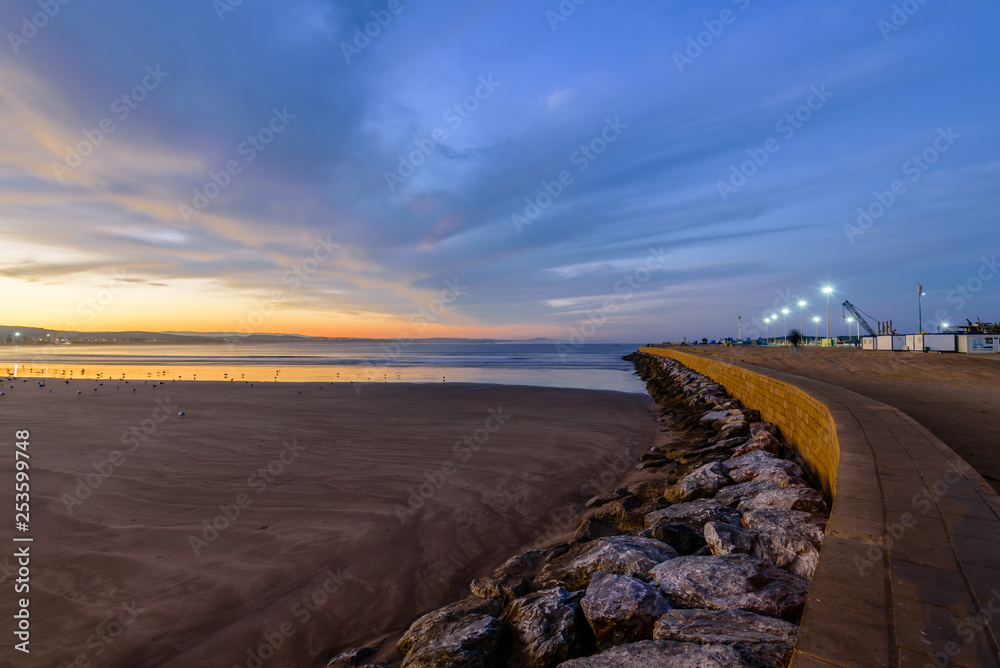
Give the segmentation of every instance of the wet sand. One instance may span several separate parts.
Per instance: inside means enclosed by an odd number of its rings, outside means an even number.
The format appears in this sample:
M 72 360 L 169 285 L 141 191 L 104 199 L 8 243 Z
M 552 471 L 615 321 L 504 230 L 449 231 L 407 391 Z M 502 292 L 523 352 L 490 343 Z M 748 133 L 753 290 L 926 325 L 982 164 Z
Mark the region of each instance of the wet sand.
M 353 386 L 312 383 L 232 383 L 77 381 L 48 381 L 45 388 L 20 380 L 4 382 L 0 399 L 1 478 L 7 501 L 0 506 L 0 543 L 10 546 L 13 526 L 14 432 L 30 429 L 31 523 L 31 584 L 31 663 L 13 650 L 9 632 L 0 642 L 1 665 L 65 666 L 223 668 L 246 665 L 291 668 L 321 665 L 335 651 L 398 636 L 417 615 L 461 597 L 472 577 L 481 576 L 523 548 L 547 543 L 573 529 L 580 514 L 566 509 L 616 484 L 609 471 L 615 458 L 633 460 L 663 438 L 646 395 L 579 390 L 462 384 Z M 13 548 L 0 551 L 0 616 L 9 621 L 15 609 Z
M 957 452 L 989 482 L 995 490 L 1000 490 L 1000 376 L 1000 355 L 973 355 L 872 351 L 844 348 L 832 349 L 800 348 L 798 358 L 786 347 L 745 347 L 697 346 L 682 349 L 782 371 L 838 385 L 900 409 L 922 424 Z

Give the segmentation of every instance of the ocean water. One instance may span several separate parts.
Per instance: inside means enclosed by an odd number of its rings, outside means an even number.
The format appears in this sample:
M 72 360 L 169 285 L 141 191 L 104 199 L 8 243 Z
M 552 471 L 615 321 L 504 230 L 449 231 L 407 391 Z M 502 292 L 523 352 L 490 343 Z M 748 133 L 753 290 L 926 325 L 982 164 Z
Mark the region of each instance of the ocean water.
M 643 344 L 584 344 L 571 347 L 554 343 L 414 342 L 380 341 L 335 342 L 305 341 L 288 343 L 146 344 L 116 345 L 0 346 L 0 373 L 17 376 L 134 380 L 163 379 L 232 381 L 361 382 L 469 382 L 611 390 L 634 393 L 645 393 L 644 385 L 633 372 L 633 365 L 620 359 Z

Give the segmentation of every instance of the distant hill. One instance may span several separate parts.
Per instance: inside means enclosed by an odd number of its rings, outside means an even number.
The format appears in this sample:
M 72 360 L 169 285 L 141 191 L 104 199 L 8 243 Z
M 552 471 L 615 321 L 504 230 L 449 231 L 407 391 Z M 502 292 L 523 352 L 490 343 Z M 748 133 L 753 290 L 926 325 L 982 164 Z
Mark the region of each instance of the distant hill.
M 107 331 L 91 332 L 61 331 L 35 327 L 0 325 L 0 343 L 5 343 L 9 337 L 17 341 L 34 342 L 45 340 L 64 340 L 81 342 L 132 343 L 154 342 L 161 343 L 220 343 L 227 339 L 237 339 L 249 342 L 279 342 L 308 340 L 316 338 L 301 335 L 264 333 L 246 335 L 237 333 L 213 332 L 206 333 L 192 332 Z
M 317 337 L 297 334 L 269 333 L 242 334 L 235 332 L 212 332 L 166 331 L 162 332 L 134 331 L 69 332 L 35 327 L 0 325 L 0 345 L 6 343 L 9 336 L 19 342 L 60 341 L 99 343 L 218 343 L 235 340 L 252 343 L 314 341 L 376 342 L 397 340 L 391 339 L 348 337 Z M 525 340 L 511 339 L 444 337 L 418 339 L 424 343 L 446 343 L 513 344 L 517 343 L 534 344 L 558 344 L 558 340 L 540 337 Z

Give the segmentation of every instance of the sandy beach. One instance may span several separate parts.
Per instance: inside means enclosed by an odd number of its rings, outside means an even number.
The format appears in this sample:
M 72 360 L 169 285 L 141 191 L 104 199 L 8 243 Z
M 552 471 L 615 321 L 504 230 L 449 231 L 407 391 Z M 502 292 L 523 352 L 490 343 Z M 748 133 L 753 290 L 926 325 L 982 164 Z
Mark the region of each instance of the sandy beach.
M 682 349 L 782 371 L 838 385 L 900 409 L 918 421 L 957 452 L 985 478 L 996 490 L 1000 490 L 1000 452 L 997 416 L 1000 412 L 1000 355 L 971 355 L 870 351 L 847 348 L 800 348 L 798 357 L 785 347 L 745 347 L 697 346 Z
M 461 596 L 471 579 L 486 573 L 522 548 L 544 543 L 575 528 L 585 498 L 616 485 L 610 470 L 630 470 L 637 456 L 670 435 L 661 433 L 646 395 L 580 390 L 442 383 L 435 385 L 175 382 L 49 380 L 44 387 L 22 379 L 4 382 L 0 418 L 4 457 L 0 465 L 5 490 L 14 475 L 14 431 L 30 429 L 31 519 L 31 663 L 36 666 L 177 667 L 263 666 L 289 668 L 320 665 L 335 651 L 398 637 L 419 614 Z M 5 589 L 17 578 L 12 549 L 0 555 Z M 10 546 L 14 504 L 6 503 L 0 516 L 2 540 Z M 1 615 L 13 614 L 13 596 L 3 596 Z M 10 635 L 2 640 L 6 656 L 12 656 Z

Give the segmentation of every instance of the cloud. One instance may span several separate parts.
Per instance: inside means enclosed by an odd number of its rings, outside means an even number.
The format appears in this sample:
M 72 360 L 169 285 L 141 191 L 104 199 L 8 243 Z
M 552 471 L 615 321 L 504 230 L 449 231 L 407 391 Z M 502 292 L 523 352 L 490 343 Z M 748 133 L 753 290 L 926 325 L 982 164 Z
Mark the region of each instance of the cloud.
M 546 109 L 551 112 L 559 109 L 567 105 L 573 98 L 573 91 L 570 89 L 564 89 L 552 93 L 548 95 L 545 101 Z
M 15 58 L 0 59 L 0 277 L 34 287 L 68 285 L 121 265 L 136 287 L 155 286 L 164 303 L 185 303 L 196 291 L 226 295 L 239 309 L 288 285 L 286 275 L 312 256 L 320 238 L 340 245 L 280 307 L 307 309 L 317 329 L 345 318 L 394 323 L 436 296 L 445 281 L 458 277 L 471 287 L 447 314 L 447 323 L 505 331 L 556 332 L 602 298 L 655 247 L 665 246 L 672 261 L 603 331 L 614 337 L 660 338 L 726 327 L 735 312 L 765 309 L 777 290 L 809 291 L 819 280 L 836 279 L 865 303 L 885 304 L 885 319 L 907 312 L 893 293 L 904 276 L 942 286 L 962 280 L 979 246 L 949 233 L 957 221 L 985 230 L 1000 198 L 994 186 L 998 140 L 992 110 L 974 91 L 991 90 L 998 74 L 977 68 L 990 35 L 971 32 L 950 49 L 927 49 L 945 39 L 909 28 L 885 42 L 874 28 L 880 11 L 857 0 L 832 8 L 754 5 L 680 75 L 671 57 L 714 16 L 703 8 L 642 1 L 635 6 L 588 5 L 553 33 L 532 2 L 484 2 L 462 7 L 409 5 L 348 65 L 339 47 L 377 5 L 314 0 L 265 5 L 243 3 L 221 23 L 208 3 L 186 0 L 158 7 L 115 0 L 97 5 L 69 5 Z M 955 125 L 967 136 L 857 244 L 847 244 L 842 229 L 854 210 L 898 177 L 901 164 L 943 125 Z M 811 86 L 825 83 L 836 95 L 725 203 L 715 187 L 776 133 L 775 122 L 803 103 Z M 61 183 L 53 167 L 107 116 L 117 127 Z M 122 121 L 110 108 L 157 64 L 171 75 Z M 510 220 L 565 170 L 574 178 L 520 235 Z M 448 133 L 394 193 L 384 178 L 439 127 Z M 296 115 L 250 162 L 239 148 L 265 130 L 276 106 Z M 485 75 L 503 84 L 455 124 L 445 114 L 474 94 Z M 228 181 L 188 225 L 178 208 L 221 180 Z M 607 118 L 619 118 L 630 127 L 611 145 L 600 137 Z M 944 31 L 958 29 L 953 9 L 926 7 Z M 929 265 L 918 258 L 928 248 L 947 249 L 947 260 Z M 98 31 L 104 36 L 101 49 L 82 48 Z M 982 30 L 998 25 L 995 13 L 982 13 Z M 684 315 L 683 328 L 661 315 L 667 311 Z M 8 7 L 0 17 L 16 22 L 21 16 Z M 240 174 L 220 177 L 235 160 Z

